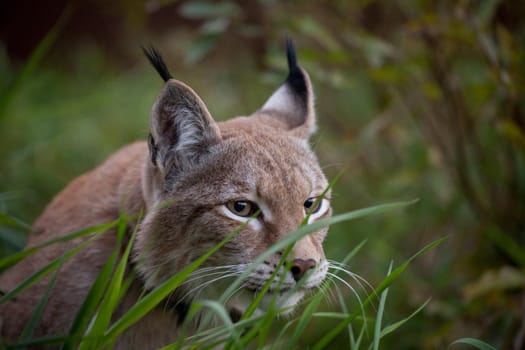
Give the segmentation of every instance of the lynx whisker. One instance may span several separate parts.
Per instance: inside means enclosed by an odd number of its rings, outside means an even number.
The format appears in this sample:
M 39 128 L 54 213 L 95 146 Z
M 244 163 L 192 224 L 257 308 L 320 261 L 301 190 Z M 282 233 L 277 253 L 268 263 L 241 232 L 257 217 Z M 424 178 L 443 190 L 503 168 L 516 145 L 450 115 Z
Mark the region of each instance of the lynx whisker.
M 244 284 L 238 287 L 228 295 L 224 298 L 226 304 L 238 293 L 244 289 L 245 285 Z
M 372 293 L 374 290 L 374 288 L 366 279 L 359 275 L 349 270 L 347 265 L 334 261 L 329 261 L 329 267 L 333 269 L 333 270 L 340 271 L 352 278 L 354 281 L 358 283 L 363 290 L 364 292 L 368 293 L 367 288 L 366 290 L 365 286 L 369 288 Z
M 232 271 L 232 267 L 236 265 L 232 265 L 230 266 L 208 267 L 196 270 L 190 274 L 190 276 L 182 283 L 184 284 L 188 284 L 195 280 L 218 275 L 224 274 L 224 273 Z
M 195 298 L 202 293 L 202 291 L 210 285 L 215 283 L 220 280 L 232 277 L 235 277 L 239 275 L 238 272 L 231 272 L 222 275 L 206 282 L 196 286 L 185 293 L 180 299 L 185 300 L 189 295 L 194 294 L 195 294 Z M 206 277 L 205 275 L 201 278 Z
M 210 278 L 215 278 L 209 281 L 205 281 L 204 284 L 200 284 L 199 287 L 205 287 L 209 284 L 214 282 L 217 279 L 221 279 L 226 273 L 228 276 L 235 275 L 236 274 L 226 271 L 220 271 L 222 272 L 217 272 L 209 273 L 204 275 L 192 276 L 191 276 L 180 285 L 190 285 L 195 281 L 199 281 L 206 280 Z
M 349 289 L 356 297 L 358 301 L 361 311 L 362 316 L 366 323 L 366 316 L 361 297 L 359 295 L 355 289 L 346 281 L 342 278 L 335 274 L 329 271 L 326 275 L 332 278 L 336 280 L 335 281 L 341 282 L 341 284 Z M 336 283 L 335 286 L 339 292 L 339 287 Z
M 322 283 L 320 287 L 320 292 L 324 294 L 322 295 L 326 298 L 325 299 L 329 305 L 337 305 L 338 303 L 335 294 L 334 288 L 331 288 L 333 281 L 328 278 L 322 282 Z
M 344 286 L 348 288 L 356 297 L 361 305 L 362 303 L 362 302 L 361 298 L 355 288 L 351 286 L 348 282 L 339 276 L 329 271 L 327 274 L 327 276 L 331 277 L 335 281 L 339 282 Z
M 352 278 L 361 288 L 365 294 L 369 293 L 366 287 L 370 288 L 370 293 L 376 297 L 378 297 L 377 292 L 376 294 L 375 289 L 366 279 L 359 275 L 350 271 L 345 264 L 333 261 L 330 261 L 330 266 L 333 270 L 340 271 Z M 376 307 L 374 303 L 372 303 L 372 307 L 375 309 Z
M 235 277 L 239 275 L 238 274 L 234 272 L 230 272 L 230 273 L 223 274 L 210 280 L 208 280 L 196 287 L 192 289 L 189 293 L 194 292 L 199 293 L 210 285 L 211 285 L 223 279 L 231 277 Z M 207 277 L 209 276 L 204 276 Z
M 233 277 L 239 275 L 235 273 L 227 273 L 227 274 L 217 277 L 203 284 L 198 285 L 192 288 L 187 291 L 181 296 L 177 296 L 178 301 L 172 306 L 175 307 L 181 303 L 190 302 L 198 298 L 201 293 L 210 285 L 222 279 Z M 173 305 L 170 303 L 170 299 L 175 296 L 173 292 L 168 298 L 165 304 L 165 308 L 170 305 Z M 192 295 L 193 297 L 187 298 Z

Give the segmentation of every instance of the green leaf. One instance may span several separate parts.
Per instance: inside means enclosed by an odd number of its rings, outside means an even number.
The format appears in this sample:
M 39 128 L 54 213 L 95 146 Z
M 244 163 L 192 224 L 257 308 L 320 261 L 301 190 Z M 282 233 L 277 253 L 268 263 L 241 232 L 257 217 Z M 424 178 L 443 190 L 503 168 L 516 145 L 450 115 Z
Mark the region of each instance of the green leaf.
M 73 339 L 79 339 L 86 330 L 94 312 L 95 312 L 111 279 L 111 275 L 118 257 L 119 249 L 117 247 L 103 267 L 85 299 L 76 316 L 68 333 L 73 336 Z M 69 350 L 75 348 L 75 343 L 72 341 L 64 344 L 63 350 Z
M 24 328 L 19 339 L 24 340 L 28 340 L 32 337 L 37 326 L 44 309 L 48 302 L 52 291 L 55 285 L 60 271 L 64 261 L 61 257 L 59 263 L 54 274 L 49 283 L 44 294 L 41 298 L 30 319 Z
M 70 250 L 65 252 L 62 256 L 55 259 L 51 262 L 40 269 L 28 277 L 22 282 L 8 292 L 3 295 L 0 299 L 0 304 L 1 304 L 9 300 L 28 288 L 37 282 L 55 269 L 62 264 L 62 260 L 67 261 L 92 242 L 95 236 L 87 241 L 82 242 L 82 243 Z
M 93 234 L 99 234 L 112 228 L 118 223 L 118 219 L 116 221 L 91 227 L 57 237 L 44 242 L 40 244 L 9 256 L 0 260 L 0 273 L 6 269 L 14 265 L 25 258 L 35 253 L 44 247 L 57 243 L 64 242 Z
M 1 212 L 0 213 L 0 225 L 8 226 L 22 231 L 28 231 L 31 229 L 31 225 L 28 224 L 18 219 Z
M 370 304 L 374 296 L 380 293 L 393 283 L 406 268 L 414 259 L 441 244 L 447 237 L 444 237 L 429 244 L 420 250 L 406 261 L 400 266 L 392 271 L 392 273 L 385 278 L 370 296 L 365 299 L 363 303 L 363 306 Z M 348 317 L 332 329 L 311 348 L 315 350 L 321 350 L 345 328 L 349 324 L 355 319 L 360 312 L 359 309 L 353 313 L 347 316 Z
M 497 348 L 490 345 L 489 344 L 477 339 L 471 338 L 462 338 L 453 342 L 450 346 L 452 346 L 458 344 L 462 344 L 469 345 L 481 350 L 497 350 Z
M 191 344 L 188 348 L 195 349 L 202 349 L 213 348 L 224 341 L 223 337 L 228 336 L 229 331 L 226 327 L 222 326 L 214 328 L 200 331 L 197 333 L 183 339 L 179 342 L 164 347 L 160 350 L 172 350 L 181 349 L 182 343 L 187 344 Z M 235 332 L 241 332 L 246 329 L 257 326 L 262 321 L 264 316 L 258 316 L 248 319 L 239 321 L 233 325 Z M 214 344 L 213 342 L 218 339 L 222 339 Z M 206 347 L 202 346 L 206 343 Z
M 135 236 L 136 230 L 131 236 L 124 252 L 110 281 L 104 297 L 101 302 L 95 317 L 90 325 L 88 333 L 86 335 L 90 338 L 80 344 L 79 348 L 80 350 L 84 349 L 101 348 L 99 341 L 103 341 L 102 336 L 110 324 L 112 316 L 119 302 L 122 295 L 121 291 L 123 287 L 123 282 L 126 270 L 128 265 L 128 261 L 132 246 Z M 127 223 L 124 217 L 120 218 L 118 234 L 119 242 L 116 249 L 119 249 L 122 242 L 122 239 L 127 228 Z
M 408 321 L 418 314 L 419 312 L 423 310 L 430 301 L 430 299 L 428 299 L 412 313 L 407 317 L 403 319 L 384 328 L 381 332 L 381 337 L 383 337 L 391 333 L 392 333 L 403 325 Z
M 67 336 L 45 336 L 26 340 L 22 340 L 14 344 L 8 344 L 7 349 L 17 349 L 22 347 L 26 347 L 30 346 L 36 349 L 45 348 L 44 345 L 48 346 L 51 345 L 59 345 L 71 340 L 71 337 Z
M 378 308 L 376 320 L 374 326 L 373 349 L 374 350 L 378 350 L 381 337 L 381 325 L 385 307 L 386 303 L 386 299 L 388 294 L 389 288 L 385 288 L 381 294 L 380 299 L 379 307 Z M 391 273 L 393 265 L 393 262 L 391 262 L 386 276 L 389 276 Z
M 199 301 L 195 304 L 207 307 L 213 310 L 217 316 L 221 319 L 225 326 L 229 334 L 229 338 L 233 340 L 236 345 L 240 347 L 241 345 L 239 341 L 240 334 L 236 330 L 224 305 L 216 301 L 204 300 Z
M 319 305 L 322 300 L 322 294 L 318 293 L 308 304 L 303 310 L 300 318 L 296 327 L 295 328 L 286 348 L 293 349 L 295 345 L 301 336 L 304 332 L 306 327 L 310 321 L 314 313 L 317 309 Z

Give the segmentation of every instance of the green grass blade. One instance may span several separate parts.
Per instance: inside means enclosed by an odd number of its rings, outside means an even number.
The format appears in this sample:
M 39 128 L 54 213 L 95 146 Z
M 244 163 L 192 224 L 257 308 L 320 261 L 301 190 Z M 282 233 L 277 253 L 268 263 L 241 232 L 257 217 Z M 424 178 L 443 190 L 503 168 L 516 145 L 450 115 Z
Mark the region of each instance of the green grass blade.
M 300 318 L 288 343 L 287 348 L 292 349 L 300 338 L 306 328 L 306 327 L 312 318 L 312 316 L 317 309 L 322 299 L 322 294 L 318 293 L 308 304 L 303 310 Z
M 365 239 L 364 239 L 353 248 L 340 262 L 342 264 L 347 264 L 364 246 L 367 242 L 369 240 Z M 336 274 L 340 273 L 338 272 L 340 271 L 336 271 Z
M 87 246 L 96 236 L 87 241 L 83 242 L 77 246 L 70 250 L 64 253 L 64 255 L 56 259 L 31 275 L 11 290 L 3 295 L 0 299 L 0 304 L 5 302 L 14 297 L 31 286 L 36 283 L 42 278 L 54 270 L 62 263 L 62 259 L 66 261 L 73 257 L 76 254 Z
M 111 281 L 114 280 L 112 274 L 120 252 L 123 240 L 125 236 L 127 227 L 127 218 L 122 214 L 118 221 L 119 225 L 117 233 L 118 243 L 114 250 L 103 267 L 80 308 L 70 329 L 69 334 L 74 336 L 75 339 L 80 338 L 86 331 L 92 318 L 105 294 Z M 76 347 L 73 342 L 69 342 L 62 348 L 67 350 Z M 126 251 L 129 256 L 128 246 L 129 248 L 134 237 L 132 236 L 126 248 Z M 123 297 L 123 290 L 127 290 L 127 285 L 120 289 L 122 290 L 119 299 Z
M 22 340 L 13 344 L 9 343 L 5 345 L 7 349 L 17 349 L 25 347 L 31 347 L 37 349 L 46 349 L 52 345 L 59 345 L 71 340 L 71 336 L 45 336 L 26 340 Z
M 35 253 L 39 250 L 47 246 L 58 243 L 63 242 L 90 235 L 91 234 L 96 234 L 110 229 L 114 227 L 118 224 L 118 220 L 112 222 L 94 226 L 77 231 L 54 238 L 20 252 L 11 255 L 7 257 L 0 260 L 0 273 L 27 257 Z
M 295 322 L 296 324 L 297 319 L 291 319 L 293 320 L 289 320 L 281 329 L 276 339 L 278 341 L 276 342 L 284 343 L 284 340 L 289 330 L 292 326 Z M 273 349 L 275 348 L 275 344 L 276 343 L 272 344 L 271 349 Z M 312 317 L 314 317 L 313 314 Z
M 348 314 L 344 312 L 316 312 L 312 314 L 312 317 L 321 318 L 341 319 L 346 319 L 348 316 Z
M 118 256 L 119 251 L 116 248 L 115 250 L 107 261 L 85 299 L 74 320 L 70 329 L 69 334 L 74 336 L 73 339 L 81 338 L 82 335 L 86 330 L 92 317 L 98 306 L 105 292 L 106 288 L 110 281 L 112 272 L 115 266 Z M 69 342 L 63 345 L 63 350 L 70 350 L 76 347 L 73 342 Z
M 264 349 L 266 345 L 269 341 L 268 339 L 271 332 L 272 326 L 277 316 L 275 312 L 270 312 L 265 315 L 261 327 L 254 327 L 253 329 L 258 331 L 253 333 L 257 339 L 257 349 Z M 246 349 L 250 342 L 246 342 L 242 349 Z
M 347 327 L 349 342 L 349 349 L 358 349 L 360 345 L 362 339 L 366 328 L 366 318 L 362 317 L 365 323 L 361 328 L 357 340 L 355 337 L 353 328 L 350 323 Z M 368 239 L 364 239 L 345 256 L 338 265 L 346 265 L 363 247 L 366 243 Z M 345 315 L 349 314 L 348 306 L 347 308 L 345 300 L 338 289 L 336 289 L 339 302 L 342 310 Z M 357 294 L 357 292 L 355 292 L 361 308 L 363 308 L 361 300 Z M 341 270 L 337 269 L 333 274 L 337 275 L 341 274 Z
M 400 274 L 404 271 L 413 260 L 430 250 L 438 246 L 445 241 L 448 237 L 443 237 L 429 244 L 422 248 L 422 249 L 412 256 L 400 266 L 397 268 L 381 282 L 377 289 L 381 291 L 388 287 L 392 282 L 393 280 L 397 279 Z
M 358 339 L 354 339 L 354 347 L 350 348 L 353 349 L 359 349 L 367 331 L 366 324 L 365 322 L 362 327 L 357 338 Z
M 452 346 L 458 344 L 462 344 L 469 345 L 476 348 L 480 350 L 497 350 L 497 348 L 489 344 L 477 339 L 471 338 L 462 338 L 453 342 L 450 346 Z
M 163 300 L 177 287 L 196 269 L 218 250 L 234 237 L 241 230 L 245 227 L 246 223 L 234 230 L 229 234 L 220 242 L 205 254 L 172 277 L 163 283 L 158 287 L 146 295 L 132 307 L 118 320 L 113 324 L 105 334 L 106 342 L 116 338 L 124 331 L 141 318 Z
M 228 335 L 229 331 L 226 327 L 222 326 L 211 329 L 203 330 L 196 333 L 183 339 L 179 342 L 164 347 L 160 350 L 175 350 L 180 348 L 184 345 L 180 343 L 182 342 L 185 344 L 192 344 L 187 348 L 204 349 L 204 344 L 208 345 L 213 343 L 214 340 L 219 339 Z M 248 319 L 239 321 L 233 325 L 235 332 L 239 333 L 246 329 L 256 326 L 263 320 L 263 316 L 258 316 Z
M 349 323 L 348 327 L 349 349 L 358 349 L 360 345 L 360 342 L 364 333 L 364 327 L 362 327 L 359 337 L 355 339 L 352 326 Z M 337 265 L 345 265 L 363 248 L 367 241 L 367 239 L 364 239 L 349 252 Z M 336 287 L 337 294 L 342 311 L 345 318 L 349 311 L 347 307 L 344 299 L 339 290 Z M 333 274 L 339 276 L 342 272 L 337 268 Z M 331 284 L 335 282 L 335 280 L 331 283 L 327 284 L 327 288 L 331 288 Z M 358 298 L 359 302 L 361 300 Z
M 374 350 L 378 350 L 381 336 L 381 325 L 387 298 L 389 288 L 385 288 L 381 294 L 380 299 L 379 307 L 378 308 L 376 320 L 374 326 L 373 349 Z M 387 277 L 392 272 L 393 262 L 391 262 L 388 270 Z
M 102 336 L 107 328 L 108 328 L 114 311 L 118 304 L 121 293 L 123 280 L 128 263 L 128 259 L 130 254 L 135 235 L 135 231 L 131 236 L 124 252 L 110 281 L 106 292 L 102 300 L 95 317 L 92 322 L 86 335 L 89 337 L 89 340 L 82 342 L 79 347 L 79 350 L 98 348 L 102 348 L 96 341 L 102 340 Z M 117 234 L 119 238 L 116 250 L 119 251 L 126 228 L 127 221 L 121 216 L 119 224 L 119 228 Z
M 266 312 L 256 326 L 249 329 L 244 333 L 240 343 L 242 344 L 240 349 L 246 349 L 251 341 L 256 337 L 260 335 L 262 342 L 265 337 L 267 333 L 268 328 L 273 321 L 275 316 L 275 312 L 269 311 Z M 227 349 L 229 348 L 228 343 L 225 348 Z
M 229 334 L 230 339 L 232 339 L 237 346 L 241 346 L 239 341 L 240 335 L 235 328 L 226 309 L 224 305 L 216 301 L 206 300 L 202 300 L 196 304 L 212 309 L 219 318 L 223 323 Z
M 251 316 L 256 310 L 258 306 L 268 292 L 281 268 L 286 264 L 286 260 L 292 248 L 293 242 L 287 246 L 274 270 L 272 274 L 267 280 L 247 309 L 241 318 L 247 318 Z M 280 286 L 284 280 L 284 273 L 279 282 Z M 237 279 L 238 280 L 235 282 L 242 283 L 242 276 Z M 220 298 L 223 300 L 228 297 L 228 294 L 223 294 L 223 298 Z
M 403 325 L 418 314 L 418 313 L 422 311 L 430 301 L 430 299 L 427 299 L 426 301 L 407 317 L 403 319 L 384 328 L 381 332 L 381 338 L 391 333 L 392 333 Z
M 63 264 L 64 260 L 61 258 L 58 265 L 56 270 L 50 282 L 47 287 L 45 292 L 34 311 L 30 319 L 24 328 L 19 339 L 24 340 L 28 340 L 32 337 L 40 319 L 44 309 L 50 297 L 56 283 L 59 273 Z
M 0 212 L 0 225 L 11 227 L 22 231 L 28 231 L 31 229 L 31 225 L 28 224 L 21 220 L 8 215 L 4 213 Z
M 349 345 L 351 349 L 357 349 L 359 346 L 360 339 L 356 340 L 353 331 L 352 325 L 350 323 L 347 327 L 348 336 L 349 340 Z M 344 314 L 348 314 L 350 312 L 349 311 L 344 298 L 339 289 L 336 289 L 336 291 L 339 302 L 341 309 Z
M 446 236 L 427 245 L 412 256 L 400 266 L 392 271 L 392 273 L 385 278 L 370 296 L 365 299 L 363 303 L 363 307 L 371 303 L 372 300 L 375 295 L 379 294 L 395 281 L 399 276 L 414 259 L 441 244 L 446 238 Z M 360 312 L 361 311 L 357 310 L 333 328 L 311 348 L 314 350 L 321 350 L 333 339 L 350 323 L 357 317 Z

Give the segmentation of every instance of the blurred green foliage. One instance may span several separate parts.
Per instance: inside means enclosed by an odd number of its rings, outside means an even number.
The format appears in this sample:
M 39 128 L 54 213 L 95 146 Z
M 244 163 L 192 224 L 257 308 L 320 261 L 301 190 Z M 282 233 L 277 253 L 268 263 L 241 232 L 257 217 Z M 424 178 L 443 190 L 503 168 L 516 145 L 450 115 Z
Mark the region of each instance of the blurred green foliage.
M 142 32 L 138 40 L 155 43 L 165 55 L 177 78 L 188 83 L 201 95 L 217 120 L 254 112 L 285 77 L 284 35 L 295 38 L 300 63 L 313 78 L 320 129 L 312 142 L 329 176 L 345 170 L 335 189 L 333 204 L 337 213 L 388 201 L 421 198 L 418 204 L 401 213 L 334 226 L 325 244 L 328 257 L 339 260 L 366 237 L 368 243 L 352 264 L 352 269 L 374 284 L 383 278 L 390 260 L 402 261 L 427 243 L 448 234 L 449 240 L 417 261 L 390 291 L 384 318 L 385 324 L 405 317 L 431 297 L 428 306 L 383 346 L 389 349 L 443 349 L 460 336 L 483 339 L 502 349 L 519 349 L 525 346 L 525 170 L 525 47 L 525 25 L 519 14 L 525 12 L 525 5 L 516 1 L 338 1 L 308 2 L 248 1 L 161 1 L 132 6 L 119 0 L 110 9 L 129 19 L 121 29 L 119 48 L 100 45 L 95 41 L 77 39 L 74 32 L 57 39 L 53 48 L 37 62 L 25 60 L 36 66 L 16 84 L 17 75 L 24 71 L 24 62 L 14 62 L 5 50 L 0 56 L 0 67 L 5 105 L 0 116 L 0 211 L 20 219 L 16 224 L 0 217 L 0 251 L 5 254 L 21 247 L 28 224 L 69 180 L 89 169 L 124 144 L 147 135 L 148 113 L 162 82 L 141 57 L 135 33 Z M 311 332 L 324 332 L 330 325 L 319 326 Z M 161 13 L 176 14 L 167 21 Z M 86 1 L 103 8 L 100 1 Z

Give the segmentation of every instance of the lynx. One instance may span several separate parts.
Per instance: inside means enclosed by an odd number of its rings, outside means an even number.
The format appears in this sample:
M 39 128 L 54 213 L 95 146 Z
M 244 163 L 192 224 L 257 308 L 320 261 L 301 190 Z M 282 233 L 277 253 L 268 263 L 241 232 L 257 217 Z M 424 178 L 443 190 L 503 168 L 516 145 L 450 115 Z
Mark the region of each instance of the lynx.
M 165 83 L 152 108 L 148 140 L 127 145 L 91 171 L 75 179 L 54 198 L 34 224 L 27 245 L 31 247 L 66 233 L 117 219 L 121 213 L 144 213 L 136 221 L 129 223 L 128 234 L 135 233 L 128 273 L 136 275 L 118 310 L 121 315 L 144 293 L 152 290 L 205 253 L 242 224 L 242 229 L 215 254 L 210 257 L 188 281 L 174 291 L 167 302 L 160 304 L 121 336 L 115 347 L 122 349 L 138 349 L 157 348 L 177 340 L 179 323 L 184 319 L 188 306 L 197 295 L 211 295 L 230 279 L 239 275 L 262 253 L 279 240 L 298 228 L 305 219 L 310 223 L 331 216 L 329 185 L 308 142 L 316 127 L 312 86 L 308 74 L 298 66 L 293 42 L 287 42 L 288 78 L 255 113 L 216 123 L 199 96 L 183 82 L 173 79 L 160 55 L 153 49 L 145 49 L 145 53 Z M 99 237 L 62 266 L 54 288 L 37 326 L 37 336 L 67 334 L 76 313 L 117 243 L 116 230 L 110 230 Z M 275 279 L 283 283 L 274 283 L 265 298 L 275 296 L 279 307 L 290 310 L 302 299 L 305 293 L 319 287 L 327 274 L 328 265 L 322 245 L 328 229 L 325 227 L 302 238 L 294 245 L 288 257 L 287 268 L 281 267 Z M 0 307 L 3 338 L 13 340 L 18 337 L 46 290 L 50 278 L 45 278 Z M 0 290 L 9 291 L 30 275 L 86 238 L 71 242 L 51 245 L 20 262 L 2 276 Z M 283 252 L 279 252 L 263 262 L 247 277 L 239 294 L 244 296 L 228 306 L 234 321 L 249 301 L 273 274 Z M 300 288 L 291 294 L 282 292 L 292 290 L 301 281 Z M 261 303 L 262 313 L 268 303 Z

